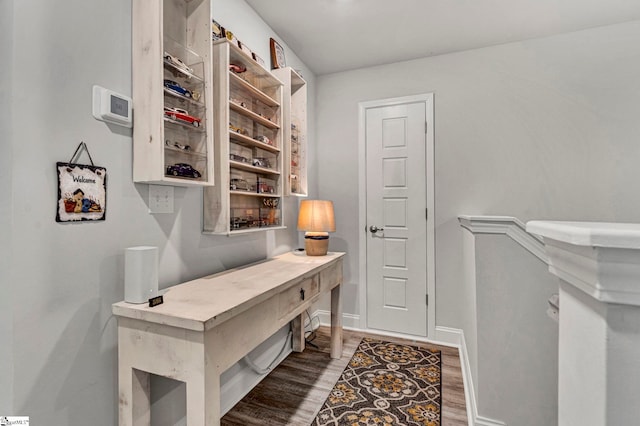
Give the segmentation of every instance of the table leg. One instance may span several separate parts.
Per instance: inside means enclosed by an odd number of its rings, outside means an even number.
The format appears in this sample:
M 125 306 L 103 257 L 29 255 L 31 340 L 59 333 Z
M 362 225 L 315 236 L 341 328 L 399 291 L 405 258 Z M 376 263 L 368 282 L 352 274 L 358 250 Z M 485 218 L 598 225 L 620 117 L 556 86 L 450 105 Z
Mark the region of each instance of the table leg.
M 294 352 L 300 352 L 304 351 L 305 347 L 305 337 L 304 322 L 305 314 L 304 312 L 299 315 L 293 319 L 292 324 L 292 348 Z
M 119 426 L 149 426 L 151 423 L 150 398 L 150 374 L 140 370 L 134 369 L 129 366 L 121 366 L 119 369 Z
M 186 383 L 186 398 L 187 426 L 220 426 L 221 411 L 220 404 L 220 375 L 214 365 L 204 365 L 204 373 L 197 374 L 198 368 L 193 371 L 194 375 Z
M 342 327 L 342 312 L 341 289 L 341 285 L 338 285 L 332 289 L 331 294 L 331 358 L 340 359 L 342 356 L 343 332 Z

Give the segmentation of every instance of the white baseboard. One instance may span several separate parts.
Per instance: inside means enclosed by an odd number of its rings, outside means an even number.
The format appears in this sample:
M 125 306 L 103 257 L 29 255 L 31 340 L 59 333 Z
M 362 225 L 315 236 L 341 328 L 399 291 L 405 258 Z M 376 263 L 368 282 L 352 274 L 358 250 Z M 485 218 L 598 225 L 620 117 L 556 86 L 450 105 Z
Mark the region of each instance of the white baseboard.
M 468 354 L 464 334 L 462 330 L 448 327 L 436 326 L 435 331 L 435 336 L 437 340 L 449 343 L 449 344 L 458 348 L 463 379 L 465 394 L 466 406 L 469 425 L 477 425 L 477 405 Z
M 474 388 L 466 342 L 464 336 L 463 330 L 453 328 L 436 326 L 436 331 L 435 336 L 437 340 L 449 343 L 458 348 L 464 385 L 466 405 L 469 425 L 478 426 L 507 426 L 504 422 L 483 417 L 478 415 L 477 401 Z
M 435 339 L 441 342 L 447 343 L 450 346 L 454 346 L 458 348 L 462 347 L 463 339 L 463 334 L 462 330 L 448 327 L 436 326 L 435 329 Z
M 361 330 L 360 321 L 360 316 L 353 314 L 343 313 L 343 328 L 347 329 L 356 330 Z M 321 325 L 330 326 L 331 320 L 331 315 L 330 311 L 322 310 L 316 310 L 312 315 L 312 317 L 317 316 L 319 319 Z
M 476 426 L 506 426 L 506 423 L 503 422 L 490 419 L 480 416 L 476 416 L 475 425 Z

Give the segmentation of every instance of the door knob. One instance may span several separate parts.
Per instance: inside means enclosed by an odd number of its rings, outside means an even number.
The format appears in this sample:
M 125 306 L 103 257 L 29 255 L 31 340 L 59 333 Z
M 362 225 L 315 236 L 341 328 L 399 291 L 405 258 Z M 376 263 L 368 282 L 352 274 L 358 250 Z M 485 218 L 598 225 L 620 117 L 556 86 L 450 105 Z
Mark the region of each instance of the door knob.
M 371 225 L 369 229 L 371 233 L 377 233 L 378 231 L 382 231 L 385 229 L 383 228 L 378 228 L 377 226 L 373 225 Z

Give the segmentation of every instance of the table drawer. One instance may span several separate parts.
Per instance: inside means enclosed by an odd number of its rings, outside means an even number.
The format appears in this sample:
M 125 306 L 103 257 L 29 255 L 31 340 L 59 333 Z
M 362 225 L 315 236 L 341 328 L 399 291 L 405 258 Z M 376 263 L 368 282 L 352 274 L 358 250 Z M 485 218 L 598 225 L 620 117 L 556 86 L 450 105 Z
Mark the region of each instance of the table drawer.
M 342 275 L 342 260 L 340 260 L 328 268 L 321 271 L 319 275 L 320 287 L 321 291 L 325 292 L 333 288 L 337 285 L 342 283 L 343 276 Z
M 319 293 L 318 277 L 314 277 L 303 281 L 291 287 L 279 294 L 278 299 L 280 317 L 283 317 L 310 300 Z

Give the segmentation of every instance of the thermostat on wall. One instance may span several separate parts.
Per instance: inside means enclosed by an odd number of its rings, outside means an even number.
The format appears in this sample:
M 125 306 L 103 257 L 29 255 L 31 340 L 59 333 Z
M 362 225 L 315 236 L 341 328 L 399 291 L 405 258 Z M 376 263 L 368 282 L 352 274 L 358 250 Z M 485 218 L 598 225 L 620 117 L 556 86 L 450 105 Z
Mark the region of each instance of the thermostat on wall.
M 132 127 L 132 99 L 128 97 L 99 86 L 93 85 L 93 116 L 99 120 L 116 124 L 130 128 Z

